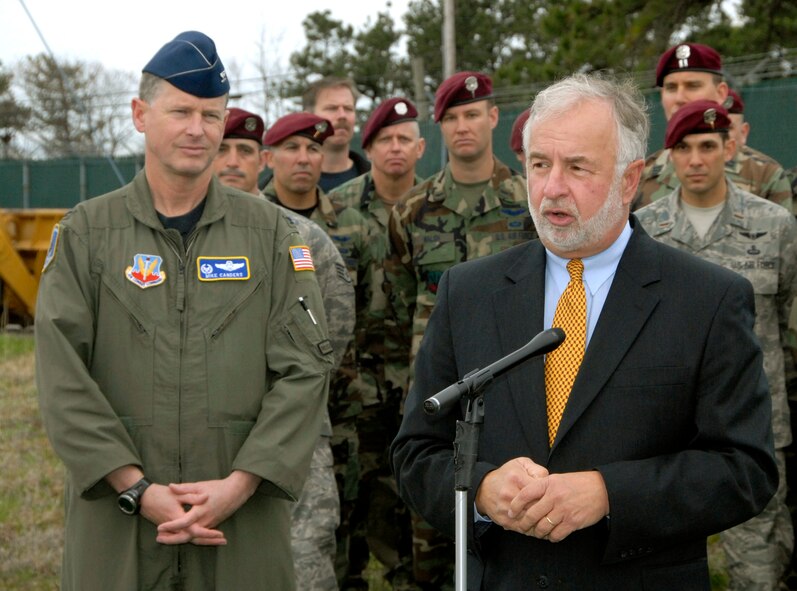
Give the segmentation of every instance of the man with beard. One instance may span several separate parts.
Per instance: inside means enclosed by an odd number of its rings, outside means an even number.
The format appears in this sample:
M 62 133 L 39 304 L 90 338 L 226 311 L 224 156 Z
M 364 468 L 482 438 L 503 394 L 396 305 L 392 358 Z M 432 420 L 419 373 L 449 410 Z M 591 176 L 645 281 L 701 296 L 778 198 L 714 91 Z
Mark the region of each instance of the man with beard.
M 491 79 L 483 73 L 465 71 L 452 75 L 441 84 L 436 93 L 434 115 L 449 155 L 449 162 L 442 170 L 416 186 L 394 206 L 389 223 L 389 233 L 392 251 L 385 264 L 386 286 L 390 321 L 395 327 L 388 331 L 386 346 L 392 358 L 389 362 L 393 375 L 409 374 L 422 336 L 435 303 L 438 283 L 444 271 L 458 263 L 501 251 L 536 237 L 527 207 L 523 177 L 498 160 L 493 153 L 493 131 L 497 124 L 499 114 L 494 102 Z M 453 545 L 420 519 L 413 518 L 414 538 L 414 568 L 416 581 L 436 590 L 451 579 Z M 401 384 L 406 394 L 409 377 Z
M 493 382 L 484 397 L 484 419 L 468 497 L 468 588 L 505 591 L 531 587 L 594 590 L 641 589 L 695 591 L 709 588 L 705 537 L 754 516 L 767 504 L 777 485 L 770 421 L 770 405 L 760 349 L 753 331 L 754 301 L 751 284 L 740 275 L 653 241 L 628 212 L 641 174 L 649 126 L 643 97 L 635 87 L 594 76 L 576 75 L 551 86 L 536 96 L 524 134 L 529 205 L 540 238 L 496 255 L 454 266 L 440 280 L 436 307 L 416 358 L 415 381 L 405 407 L 404 421 L 390 451 L 401 496 L 435 527 L 451 536 L 455 531 L 453 438 L 463 405 L 431 421 L 422 410 L 425 398 L 526 344 L 532 336 L 551 326 L 564 329 L 565 342 L 545 357 L 527 360 Z
M 725 164 L 738 149 L 729 131 L 733 123 L 726 109 L 712 101 L 700 100 L 685 105 L 669 120 L 665 142 L 681 186 L 668 196 L 638 211 L 637 216 L 645 229 L 656 239 L 737 272 L 747 278 L 754 287 L 756 313 L 755 330 L 764 353 L 764 365 L 770 390 L 776 455 L 780 476 L 778 491 L 762 513 L 750 520 L 721 534 L 720 539 L 730 580 L 729 589 L 736 591 L 777 589 L 790 560 L 793 547 L 793 531 L 790 513 L 786 503 L 786 467 L 783 441 L 792 440 L 785 379 L 784 352 L 787 342 L 787 328 L 792 301 L 797 291 L 797 223 L 791 213 L 777 205 L 738 188 L 725 176 Z
M 321 176 L 318 184 L 326 192 L 370 170 L 370 163 L 350 148 L 356 121 L 356 101 L 359 95 L 354 82 L 347 78 L 326 77 L 310 85 L 302 97 L 302 107 L 304 111 L 310 112 L 331 122 L 335 132 L 323 145 L 324 158 Z

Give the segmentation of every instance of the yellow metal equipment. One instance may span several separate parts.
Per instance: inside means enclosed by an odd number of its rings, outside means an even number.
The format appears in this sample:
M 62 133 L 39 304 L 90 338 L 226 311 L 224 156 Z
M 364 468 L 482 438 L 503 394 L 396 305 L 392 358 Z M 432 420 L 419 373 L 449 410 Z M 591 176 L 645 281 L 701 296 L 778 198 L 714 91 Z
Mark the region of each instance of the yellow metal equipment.
M 63 216 L 67 210 L 63 209 L 0 209 L 0 296 L 0 327 L 4 327 L 10 322 L 18 322 L 24 325 L 30 324 L 35 314 L 36 293 L 42 268 L 49 245 L 53 227 Z

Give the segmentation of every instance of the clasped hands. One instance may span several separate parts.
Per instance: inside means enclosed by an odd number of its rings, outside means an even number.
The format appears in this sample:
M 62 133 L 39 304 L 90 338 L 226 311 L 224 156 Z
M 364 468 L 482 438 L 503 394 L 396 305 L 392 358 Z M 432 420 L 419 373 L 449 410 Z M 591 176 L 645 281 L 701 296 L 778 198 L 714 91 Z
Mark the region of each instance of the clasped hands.
M 561 541 L 573 532 L 591 526 L 609 514 L 609 502 L 605 484 L 600 472 L 595 470 L 578 472 L 550 474 L 546 468 L 535 463 L 529 458 L 521 457 L 509 461 L 485 476 L 476 494 L 476 508 L 481 515 L 487 516 L 495 523 L 505 529 L 553 542 Z
M 227 479 L 163 485 L 153 483 L 145 491 L 141 501 L 141 514 L 158 527 L 157 542 L 171 545 L 188 543 L 215 546 L 226 545 L 227 541 L 222 531 L 215 528 L 222 522 L 235 512 L 251 495 L 259 484 L 260 478 L 246 472 L 234 471 Z

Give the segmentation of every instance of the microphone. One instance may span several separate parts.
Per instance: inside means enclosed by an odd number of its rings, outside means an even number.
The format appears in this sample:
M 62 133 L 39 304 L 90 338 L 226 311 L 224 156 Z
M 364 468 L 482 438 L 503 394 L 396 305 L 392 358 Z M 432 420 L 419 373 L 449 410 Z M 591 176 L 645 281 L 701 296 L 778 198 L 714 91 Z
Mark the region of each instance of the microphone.
M 525 345 L 519 349 L 494 362 L 486 368 L 473 370 L 456 383 L 451 385 L 424 401 L 423 408 L 426 414 L 433 415 L 448 411 L 455 404 L 467 393 L 484 387 L 491 382 L 494 378 L 529 358 L 549 353 L 558 347 L 565 339 L 565 332 L 560 328 L 552 328 L 541 332 Z

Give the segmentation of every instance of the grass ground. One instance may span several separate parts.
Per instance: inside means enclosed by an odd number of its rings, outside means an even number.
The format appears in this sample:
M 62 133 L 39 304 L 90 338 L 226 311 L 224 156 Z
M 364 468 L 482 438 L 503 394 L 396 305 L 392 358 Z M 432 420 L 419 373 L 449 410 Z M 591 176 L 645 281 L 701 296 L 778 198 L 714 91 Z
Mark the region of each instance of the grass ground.
M 63 483 L 63 468 L 50 447 L 41 424 L 33 378 L 33 337 L 29 334 L 0 334 L 0 475 L 0 589 L 34 591 L 56 589 L 61 557 L 63 510 L 61 499 Z
M 61 502 L 63 486 L 63 468 L 46 439 L 39 414 L 34 382 L 33 337 L 29 334 L 0 334 L 0 475 L 0 589 L 7 591 L 48 591 L 57 589 L 63 539 L 63 507 Z M 722 558 L 714 543 L 709 543 L 709 552 L 712 556 L 712 591 L 723 591 L 726 587 L 726 578 L 721 568 Z M 389 591 L 390 586 L 384 582 L 382 565 L 373 558 L 366 573 L 371 591 Z

